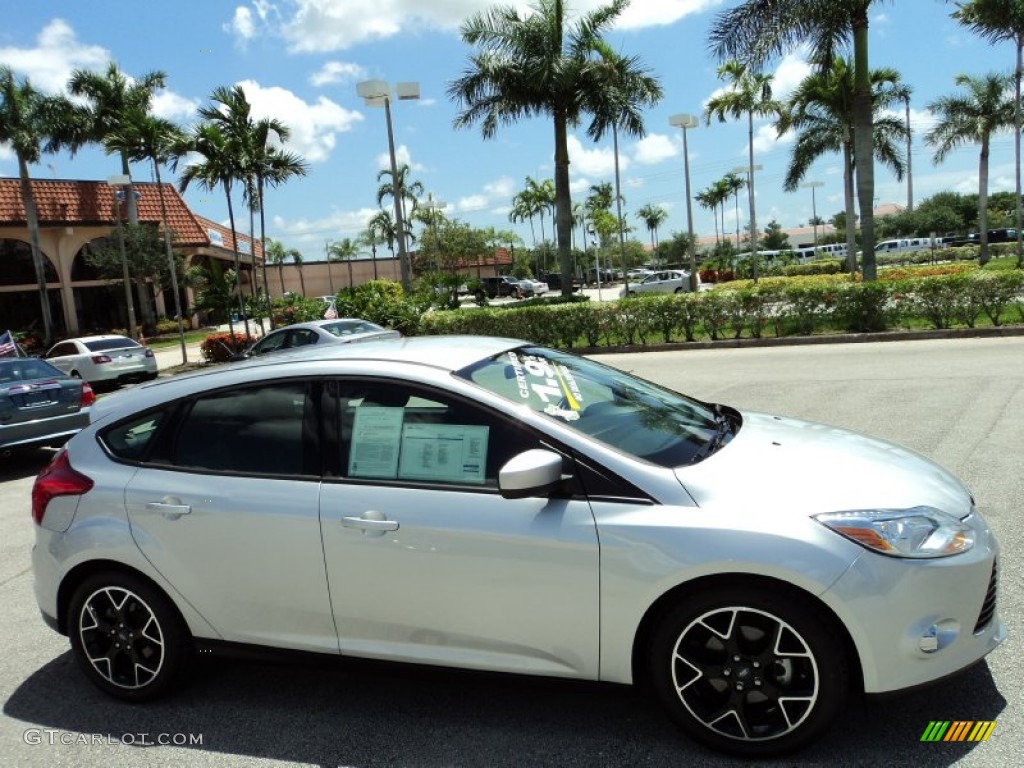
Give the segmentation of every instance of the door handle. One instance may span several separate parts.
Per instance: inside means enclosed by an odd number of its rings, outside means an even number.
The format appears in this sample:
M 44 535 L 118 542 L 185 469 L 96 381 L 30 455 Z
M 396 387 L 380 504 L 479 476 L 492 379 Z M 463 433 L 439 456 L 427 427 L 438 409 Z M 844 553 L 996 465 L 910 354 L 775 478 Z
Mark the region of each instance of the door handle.
M 342 517 L 341 522 L 342 526 L 348 528 L 359 528 L 362 530 L 371 530 L 380 534 L 388 530 L 398 530 L 398 520 L 389 520 L 385 517 L 383 512 L 378 512 L 375 510 L 370 510 L 357 517 Z
M 191 514 L 191 506 L 182 504 L 180 499 L 173 497 L 165 497 L 165 499 L 159 502 L 147 502 L 144 508 L 148 511 L 157 512 L 171 519 L 176 519 L 182 515 Z

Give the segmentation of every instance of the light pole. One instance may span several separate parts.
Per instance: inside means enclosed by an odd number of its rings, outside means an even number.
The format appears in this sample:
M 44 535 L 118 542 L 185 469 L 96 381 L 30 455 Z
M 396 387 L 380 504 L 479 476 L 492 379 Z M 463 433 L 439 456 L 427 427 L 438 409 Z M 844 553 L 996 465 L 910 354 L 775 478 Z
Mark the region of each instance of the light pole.
M 107 181 L 108 185 L 114 188 L 113 199 L 113 207 L 116 223 L 122 267 L 129 326 L 128 335 L 132 338 L 138 338 L 136 333 L 137 327 L 136 316 L 122 224 L 120 205 L 121 199 L 124 194 L 124 187 L 128 186 L 130 182 L 129 176 L 125 174 L 121 174 L 108 177 Z
M 742 174 L 746 174 L 747 178 L 750 215 L 750 222 L 749 229 L 751 245 L 751 252 L 753 275 L 753 279 L 756 283 L 758 279 L 758 252 L 756 219 L 754 195 L 754 172 L 762 170 L 763 166 L 759 164 L 754 165 L 742 166 L 732 169 L 731 173 Z
M 816 198 L 815 193 L 816 189 L 824 186 L 824 182 L 818 181 L 810 181 L 801 185 L 802 188 L 812 188 L 812 210 L 814 234 L 814 240 L 815 256 L 817 256 L 818 236 L 817 232 L 818 222 L 816 211 Z
M 692 204 L 689 167 L 687 129 L 696 127 L 699 123 L 698 116 L 682 113 L 669 116 L 669 124 L 681 128 L 683 133 L 685 184 L 688 236 L 688 245 L 690 260 L 690 288 L 692 292 L 697 290 L 698 278 L 696 267 L 696 244 L 694 238 L 692 214 Z
M 433 199 L 432 193 L 428 193 L 428 200 L 419 206 L 429 211 L 429 224 L 435 239 L 434 245 L 436 252 L 434 263 L 434 271 L 440 271 L 440 263 L 441 251 L 438 230 L 438 218 L 441 214 L 440 212 L 447 207 L 447 203 L 443 201 L 437 201 Z
M 405 293 L 411 292 L 411 285 L 409 263 L 405 239 L 405 225 L 402 205 L 403 187 L 399 176 L 395 151 L 390 104 L 391 100 L 391 87 L 385 80 L 369 80 L 357 84 L 357 94 L 363 99 L 366 106 L 383 106 L 385 110 L 391 168 L 397 240 L 399 252 L 401 282 Z M 419 82 L 401 82 L 394 85 L 399 100 L 414 100 L 420 97 Z

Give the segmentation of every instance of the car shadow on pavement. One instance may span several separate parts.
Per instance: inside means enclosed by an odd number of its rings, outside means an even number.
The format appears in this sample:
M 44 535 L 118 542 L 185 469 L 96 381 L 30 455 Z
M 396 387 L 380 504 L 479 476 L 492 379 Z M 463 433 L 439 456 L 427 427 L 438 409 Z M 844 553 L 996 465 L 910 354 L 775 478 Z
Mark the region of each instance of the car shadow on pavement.
M 140 742 L 139 734 L 200 734 L 202 742 L 189 748 L 209 753 L 324 765 L 519 766 L 735 765 L 737 760 L 708 751 L 682 735 L 653 703 L 629 687 L 465 672 L 360 661 L 319 664 L 199 660 L 183 689 L 146 706 L 114 701 L 87 683 L 68 651 L 26 678 L 3 706 L 4 714 L 31 726 L 74 734 L 97 734 L 103 739 Z M 886 765 L 948 766 L 974 749 L 993 748 L 989 743 L 923 743 L 919 740 L 930 720 L 996 720 L 1006 704 L 984 663 L 965 675 L 899 699 L 853 704 L 819 743 L 777 764 Z M 89 764 L 107 764 L 98 751 Z

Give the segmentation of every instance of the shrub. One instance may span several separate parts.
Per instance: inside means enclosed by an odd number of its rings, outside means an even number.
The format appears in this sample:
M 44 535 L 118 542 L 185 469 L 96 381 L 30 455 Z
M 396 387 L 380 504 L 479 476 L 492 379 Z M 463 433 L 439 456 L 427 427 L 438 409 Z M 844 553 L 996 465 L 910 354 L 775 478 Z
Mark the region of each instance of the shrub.
M 1024 290 L 1024 273 L 1018 270 L 992 272 L 979 271 L 971 275 L 978 293 L 978 301 L 982 310 L 996 327 L 1001 325 L 1001 319 L 1005 310 L 1015 299 L 1018 293 Z M 1024 311 L 1021 318 L 1024 319 Z
M 876 282 L 839 286 L 834 295 L 835 303 L 832 316 L 837 327 L 852 332 L 879 332 L 887 330 L 893 326 L 897 318 L 897 305 L 891 301 L 894 283 Z
M 705 293 L 702 297 L 699 310 L 700 318 L 706 332 L 713 341 L 719 339 L 722 331 L 729 322 L 731 310 L 733 291 L 712 291 Z
M 820 275 L 837 274 L 843 271 L 845 265 L 843 261 L 839 260 L 821 260 L 802 264 L 794 264 L 785 266 L 782 271 L 783 275 L 790 277 L 814 275 Z
M 957 310 L 958 294 L 963 290 L 962 281 L 958 276 L 947 276 L 917 280 L 912 285 L 914 310 L 937 329 L 949 328 L 955 319 Z
M 251 336 L 239 333 L 218 333 L 206 337 L 202 343 L 200 349 L 203 359 L 208 362 L 226 362 L 234 355 L 245 351 L 254 340 Z
M 784 291 L 785 300 L 790 308 L 791 316 L 795 323 L 797 333 L 801 335 L 810 335 L 821 328 L 822 319 L 830 312 L 839 286 L 823 284 L 813 285 L 805 284 L 791 287 Z
M 155 322 L 155 330 L 157 335 L 168 335 L 178 333 L 178 320 L 162 317 Z

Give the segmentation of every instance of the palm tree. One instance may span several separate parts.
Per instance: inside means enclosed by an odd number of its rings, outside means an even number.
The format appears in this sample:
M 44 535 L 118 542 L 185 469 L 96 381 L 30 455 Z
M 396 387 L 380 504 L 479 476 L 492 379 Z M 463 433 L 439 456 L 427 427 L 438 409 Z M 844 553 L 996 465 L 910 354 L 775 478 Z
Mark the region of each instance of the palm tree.
M 408 164 L 402 164 L 398 169 L 398 188 L 401 193 L 401 201 L 403 217 L 407 223 L 409 219 L 407 212 L 406 201 L 411 202 L 413 210 L 415 210 L 419 199 L 425 192 L 423 184 L 419 181 L 408 182 L 410 168 Z M 395 182 L 390 168 L 379 171 L 377 178 L 379 185 L 377 193 L 377 203 L 380 207 L 385 199 L 394 199 L 395 193 Z
M 811 59 L 827 66 L 833 61 L 839 48 L 852 44 L 854 65 L 854 89 L 851 109 L 853 116 L 857 193 L 861 215 L 862 249 L 862 267 L 864 280 L 876 280 L 873 209 L 874 199 L 874 158 L 872 122 L 872 94 L 868 54 L 868 12 L 874 0 L 745 0 L 742 4 L 721 13 L 715 19 L 709 37 L 712 52 L 718 59 L 739 58 L 748 66 L 761 66 L 770 58 L 808 43 L 811 49 Z
M 288 257 L 288 253 L 283 244 L 279 241 L 268 238 L 264 247 L 264 253 L 265 263 L 270 263 L 278 268 L 282 297 L 285 293 L 285 286 L 283 274 L 283 266 Z
M 374 228 L 368 225 L 360 234 L 358 238 L 358 243 L 364 246 L 370 248 L 374 280 L 378 280 L 377 257 L 377 246 L 384 243 L 385 241 Z
M 668 217 L 668 213 L 664 208 L 650 204 L 646 204 L 637 211 L 636 216 L 645 223 L 650 233 L 652 248 L 656 251 L 658 246 L 657 237 L 657 231 L 660 226 Z
M 246 166 L 248 179 L 246 196 L 251 210 L 255 207 L 259 209 L 261 251 L 263 255 L 263 284 L 269 300 L 269 290 L 266 273 L 265 194 L 267 186 L 277 187 L 294 176 L 305 176 L 308 171 L 308 165 L 298 154 L 286 152 L 271 142 L 272 134 L 281 142 L 286 142 L 291 134 L 287 126 L 275 119 L 263 118 L 250 125 L 247 142 L 249 151 Z M 273 313 L 270 313 L 271 328 L 274 326 Z
M 105 150 L 109 154 L 117 153 L 126 161 L 138 162 L 147 160 L 152 163 L 160 203 L 162 227 L 178 326 L 183 365 L 187 363 L 187 355 L 184 332 L 184 322 L 177 276 L 177 266 L 174 258 L 171 239 L 171 229 L 167 213 L 165 194 L 160 171 L 161 165 L 173 161 L 174 153 L 185 143 L 185 138 L 178 126 L 171 122 L 151 115 L 143 105 L 126 108 L 117 127 L 110 130 L 103 141 Z
M 555 191 L 553 179 L 545 179 L 540 182 L 531 177 L 526 177 L 526 187 L 522 193 L 533 213 L 539 216 L 541 232 L 541 243 L 547 242 L 544 227 L 544 217 L 546 212 L 553 211 L 555 203 Z
M 852 63 L 843 57 L 836 57 L 828 70 L 817 69 L 800 83 L 791 96 L 777 124 L 780 135 L 794 129 L 797 135 L 790 164 L 784 184 L 786 191 L 795 191 L 815 161 L 825 153 L 838 152 L 843 155 L 845 212 L 847 221 L 854 222 L 854 184 L 855 152 L 852 105 L 854 85 Z M 906 138 L 906 126 L 898 117 L 882 114 L 882 110 L 904 98 L 905 90 L 898 72 L 888 67 L 871 71 L 873 112 L 873 145 L 876 160 L 891 168 L 897 179 L 902 178 L 904 168 L 897 143 Z M 846 230 L 848 270 L 856 270 L 856 245 L 854 227 L 848 226 Z
M 306 291 L 304 281 L 303 267 L 304 261 L 303 254 L 298 250 L 294 248 L 286 250 L 286 256 L 296 265 L 300 280 L 300 289 L 303 296 L 306 296 Z
M 68 90 L 73 96 L 82 97 L 88 102 L 85 112 L 87 126 L 84 139 L 102 144 L 107 136 L 120 132 L 125 120 L 139 112 L 149 114 L 153 93 L 165 86 L 166 74 L 161 71 L 149 72 L 140 78 L 130 79 L 120 70 L 115 62 L 109 62 L 106 71 L 102 73 L 86 70 L 73 70 L 68 83 Z M 130 180 L 130 158 L 126 153 L 120 153 L 122 173 L 129 177 L 129 182 L 126 192 L 126 206 L 129 223 L 135 224 L 139 220 L 133 186 Z
M 73 144 L 76 129 L 73 106 L 63 98 L 44 95 L 31 86 L 27 79 L 18 81 L 9 67 L 0 65 L 0 142 L 9 144 L 17 159 L 18 164 L 21 195 L 26 214 L 30 244 L 40 300 L 45 344 L 48 348 L 54 339 L 53 320 L 46 285 L 46 274 L 40 242 L 39 219 L 29 175 L 29 165 L 38 163 L 43 153 L 52 153 Z
M 392 213 L 386 209 L 382 209 L 370 219 L 368 223 L 368 228 L 373 234 L 377 238 L 387 243 L 393 259 L 395 258 L 395 245 L 397 238 L 397 230 Z
M 627 5 L 629 0 L 616 0 L 569 23 L 564 0 L 538 0 L 530 10 L 523 13 L 511 6 L 500 6 L 474 15 L 460 27 L 463 41 L 477 47 L 463 76 L 450 84 L 448 91 L 461 110 L 454 123 L 458 128 L 480 123 L 483 138 L 493 138 L 500 124 L 512 124 L 525 117 L 546 115 L 552 118 L 554 133 L 556 236 L 561 274 L 571 274 L 571 197 L 569 185 L 568 126 L 579 124 L 586 113 L 594 117 L 586 131 L 591 138 L 599 141 L 614 122 L 609 116 L 631 114 L 630 127 L 642 126 L 638 107 L 643 95 L 617 88 L 611 75 L 592 59 L 598 43 Z M 571 294 L 571 281 L 563 282 L 563 295 Z
M 723 234 L 724 236 L 725 202 L 731 195 L 734 199 L 734 205 L 736 222 L 737 240 L 737 249 L 739 245 L 739 192 L 744 189 L 747 185 L 746 179 L 733 172 L 728 173 L 717 183 L 720 187 L 721 200 L 723 220 Z
M 717 246 L 720 242 L 717 210 L 719 202 L 714 185 L 694 194 L 694 198 L 702 208 L 712 211 L 714 222 Z
M 966 143 L 980 143 L 979 166 L 978 227 L 980 243 L 979 262 L 983 266 L 988 260 L 987 213 L 988 173 L 991 134 L 1014 126 L 1014 100 L 1009 93 L 1010 79 L 998 73 L 979 77 L 961 74 L 955 78 L 956 85 L 967 88 L 967 93 L 942 97 L 927 106 L 937 117 L 937 123 L 926 136 L 926 142 L 936 148 L 934 158 L 936 164 L 941 163 L 950 151 Z
M 237 145 L 224 132 L 218 124 L 210 122 L 194 125 L 189 134 L 175 151 L 175 164 L 185 155 L 191 152 L 200 156 L 200 160 L 185 167 L 179 179 L 179 191 L 183 193 L 193 181 L 205 190 L 214 191 L 219 187 L 223 189 L 227 202 L 232 240 L 235 287 L 240 314 L 244 317 L 246 335 L 249 333 L 248 320 L 245 316 L 240 274 L 240 261 L 232 195 L 234 183 L 242 177 L 240 159 Z M 233 334 L 233 323 L 229 316 L 229 328 Z
M 772 98 L 772 76 L 754 71 L 734 58 L 720 66 L 718 72 L 719 77 L 727 81 L 728 87 L 726 91 L 710 99 L 705 106 L 705 117 L 708 124 L 713 116 L 723 123 L 728 118 L 738 119 L 745 115 L 748 122 L 748 165 L 747 182 L 751 232 L 757 232 L 755 211 L 753 122 L 755 116 L 765 117 L 777 115 L 781 108 L 780 103 Z M 753 266 L 753 277 L 756 282 L 758 277 L 757 238 L 752 236 Z
M 1016 49 L 1016 57 L 1013 77 L 1015 93 L 1014 108 L 1015 182 L 1016 192 L 1015 220 L 1017 235 L 1017 268 L 1024 268 L 1024 222 L 1022 216 L 1021 147 L 1022 120 L 1021 105 L 1021 84 L 1024 67 L 1024 4 L 1017 0 L 968 0 L 962 4 L 958 3 L 958 9 L 952 16 L 984 39 L 992 43 L 1012 39 Z
M 509 214 L 509 220 L 513 223 L 529 221 L 534 248 L 536 249 L 537 245 L 536 234 L 533 223 L 534 207 L 525 189 L 512 197 L 512 208 Z
M 328 261 L 347 261 L 348 267 L 349 287 L 350 291 L 354 288 L 354 284 L 352 266 L 351 260 L 357 256 L 359 251 L 358 244 L 350 238 L 344 238 L 341 240 L 331 242 L 328 248 Z

